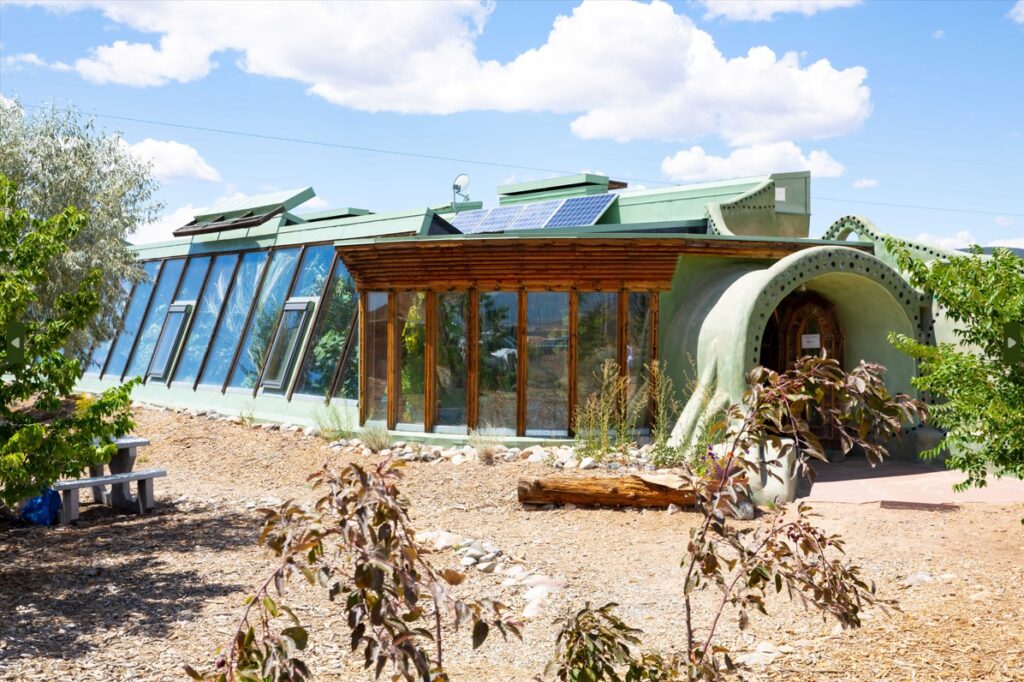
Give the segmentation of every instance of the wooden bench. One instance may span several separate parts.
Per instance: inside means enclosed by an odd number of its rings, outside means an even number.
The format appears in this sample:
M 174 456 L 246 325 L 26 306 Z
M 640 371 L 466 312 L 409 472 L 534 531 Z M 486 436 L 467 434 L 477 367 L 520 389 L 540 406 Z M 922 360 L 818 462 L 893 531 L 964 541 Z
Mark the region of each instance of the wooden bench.
M 142 514 L 155 507 L 153 482 L 155 478 L 168 475 L 165 469 L 152 469 L 126 473 L 59 481 L 51 487 L 62 495 L 61 523 L 66 524 L 79 519 L 79 491 L 84 488 L 96 489 L 101 486 L 111 485 L 113 491 L 127 489 L 130 482 L 137 482 L 137 496 L 115 495 L 114 506 L 125 510 Z

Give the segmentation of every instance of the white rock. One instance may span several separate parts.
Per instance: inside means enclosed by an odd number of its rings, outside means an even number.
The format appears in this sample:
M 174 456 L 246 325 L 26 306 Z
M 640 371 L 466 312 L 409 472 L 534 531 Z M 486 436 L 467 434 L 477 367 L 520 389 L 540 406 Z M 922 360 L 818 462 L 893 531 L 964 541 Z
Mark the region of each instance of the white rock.
M 670 514 L 677 514 L 681 512 L 682 508 L 674 503 L 670 503 L 667 508 L 667 512 Z
M 481 561 L 477 563 L 477 568 L 481 571 L 485 573 L 493 573 L 497 565 L 497 561 Z
M 597 464 L 593 457 L 585 457 L 579 464 L 579 469 L 584 470 L 588 470 L 596 468 Z
M 461 536 L 447 531 L 438 530 L 436 531 L 422 531 L 416 534 L 415 538 L 418 543 L 427 545 L 438 551 L 463 544 L 465 539 Z
M 464 455 L 460 454 L 456 454 L 450 460 L 452 464 L 456 465 L 466 463 L 467 459 Z
M 902 581 L 902 584 L 908 587 L 912 587 L 930 582 L 934 579 L 928 572 L 917 572 L 912 574 Z
M 546 605 L 546 600 L 542 599 L 536 599 L 538 600 L 529 601 L 525 607 L 522 613 L 523 618 L 528 619 L 532 619 L 538 617 L 543 611 Z
M 308 436 L 316 436 L 320 435 L 320 429 L 315 426 L 308 426 L 303 429 L 303 433 Z
M 530 463 L 543 463 L 548 457 L 546 453 L 540 452 L 531 452 L 531 454 L 527 456 L 526 460 Z
M 479 452 L 474 448 L 470 446 L 465 446 L 462 450 L 463 456 L 469 461 L 479 461 Z
M 241 417 L 237 416 L 228 416 L 223 418 L 223 420 L 232 423 L 238 424 L 242 422 Z
M 373 450 L 367 447 L 364 447 L 361 454 L 365 457 L 368 457 L 373 455 Z
M 477 560 L 479 560 L 483 558 L 488 555 L 483 551 L 472 547 L 468 547 L 463 550 L 463 555 Z
M 464 567 L 470 567 L 476 565 L 478 562 L 476 558 L 471 557 L 467 556 L 460 561 L 460 565 Z

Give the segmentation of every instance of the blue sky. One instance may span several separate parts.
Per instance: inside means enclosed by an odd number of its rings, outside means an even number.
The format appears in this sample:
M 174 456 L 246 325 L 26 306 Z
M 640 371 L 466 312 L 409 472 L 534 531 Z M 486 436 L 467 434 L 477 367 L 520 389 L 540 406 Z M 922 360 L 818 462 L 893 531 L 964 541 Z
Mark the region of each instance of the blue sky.
M 649 188 L 767 172 L 812 169 L 812 234 L 819 235 L 838 216 L 853 213 L 868 217 L 885 231 L 958 247 L 970 243 L 1024 245 L 1024 0 L 928 3 L 791 0 L 628 3 L 624 2 L 266 3 L 65 2 L 56 4 L 0 2 L 0 95 L 33 106 L 53 102 L 94 113 L 108 130 L 121 132 L 136 154 L 153 161 L 166 219 L 140 230 L 139 241 L 165 238 L 195 212 L 226 197 L 312 185 L 318 193 L 315 207 L 352 206 L 384 211 L 444 204 L 454 175 L 470 173 L 472 198 L 494 204 L 496 185 L 588 169 Z

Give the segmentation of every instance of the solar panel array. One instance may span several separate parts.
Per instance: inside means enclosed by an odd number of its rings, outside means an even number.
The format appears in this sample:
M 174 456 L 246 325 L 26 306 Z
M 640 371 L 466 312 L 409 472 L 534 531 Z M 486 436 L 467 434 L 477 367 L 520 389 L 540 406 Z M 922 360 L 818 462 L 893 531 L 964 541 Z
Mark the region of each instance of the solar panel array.
M 593 225 L 604 213 L 618 195 L 608 193 L 604 194 L 576 197 L 463 212 L 452 217 L 449 222 L 464 234 L 499 232 L 514 230 L 539 229 L 549 227 L 568 227 Z

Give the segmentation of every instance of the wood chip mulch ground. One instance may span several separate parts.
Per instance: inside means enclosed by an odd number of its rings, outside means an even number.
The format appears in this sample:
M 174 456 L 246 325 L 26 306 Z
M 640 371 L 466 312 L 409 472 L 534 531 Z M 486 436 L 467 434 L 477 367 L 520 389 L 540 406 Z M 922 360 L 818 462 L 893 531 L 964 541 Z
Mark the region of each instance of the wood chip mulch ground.
M 136 467 L 163 466 L 169 477 L 157 480 L 157 513 L 143 517 L 127 516 L 87 502 L 77 525 L 49 529 L 0 527 L 0 681 L 56 680 L 147 681 L 184 679 L 182 664 L 209 665 L 216 647 L 232 635 L 245 595 L 267 571 L 272 557 L 254 544 L 261 522 L 255 508 L 290 498 L 312 500 L 305 478 L 327 458 L 340 463 L 357 456 L 331 450 L 323 440 L 297 433 L 266 431 L 164 411 L 137 410 L 137 433 L 153 441 Z M 859 631 L 843 631 L 781 598 L 771 600 L 769 617 L 754 617 L 748 630 L 740 633 L 732 617 L 722 630 L 721 642 L 738 654 L 761 652 L 765 665 L 753 665 L 741 677 L 752 680 L 1024 680 L 1024 506 L 963 505 L 956 511 L 937 512 L 819 503 L 820 525 L 846 538 L 848 554 L 863 566 L 884 597 L 898 599 L 902 611 L 889 616 L 874 610 Z M 441 529 L 490 541 L 534 571 L 567 581 L 544 612 L 525 626 L 525 642 L 492 640 L 473 653 L 467 631 L 448 636 L 446 660 L 453 681 L 526 681 L 541 673 L 553 650 L 555 618 L 585 603 L 618 602 L 621 617 L 644 630 L 646 645 L 668 651 L 683 642 L 680 558 L 696 514 L 582 509 L 524 510 L 516 501 L 516 478 L 551 471 L 543 464 L 410 463 L 404 484 L 418 529 Z M 348 652 L 348 632 L 342 613 L 317 592 L 295 585 L 288 599 L 312 631 L 309 660 L 318 680 L 371 680 Z M 496 597 L 521 611 L 525 604 L 521 586 L 503 584 L 503 576 L 472 571 L 460 589 L 471 595 Z M 715 595 L 708 593 L 698 605 L 697 622 L 707 622 Z M 448 550 L 436 559 L 456 567 L 459 557 Z

